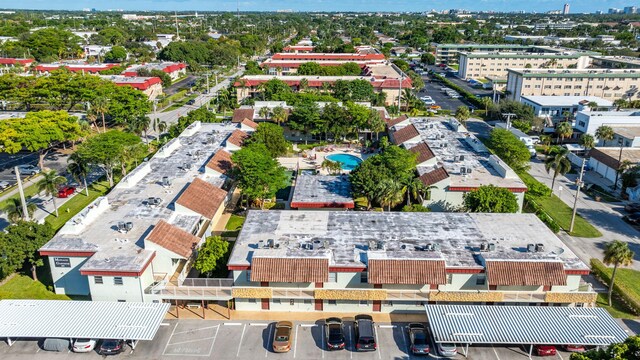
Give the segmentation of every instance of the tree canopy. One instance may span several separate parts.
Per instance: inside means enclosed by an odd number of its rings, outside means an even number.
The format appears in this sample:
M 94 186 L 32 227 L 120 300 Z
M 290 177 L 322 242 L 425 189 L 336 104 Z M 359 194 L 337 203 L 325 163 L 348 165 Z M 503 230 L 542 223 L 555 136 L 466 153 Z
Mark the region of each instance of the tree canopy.
M 489 142 L 490 146 L 500 158 L 508 164 L 513 170 L 518 171 L 526 170 L 531 156 L 527 147 L 527 146 L 508 130 L 499 128 L 495 128 L 491 131 Z
M 282 127 L 276 124 L 264 122 L 259 124 L 255 132 L 251 136 L 247 143 L 259 143 L 265 145 L 269 153 L 273 157 L 283 156 L 287 151 L 289 145 L 284 136 L 284 132 Z
M 16 271 L 27 267 L 29 263 L 38 264 L 39 256 L 37 250 L 41 247 L 53 237 L 54 231 L 47 223 L 43 224 L 39 224 L 32 222 L 19 221 L 15 224 L 7 227 L 4 232 L 0 232 L 0 254 L 4 254 L 5 256 L 0 257 L 0 280 Z
M 272 158 L 269 151 L 265 145 L 261 143 L 254 143 L 246 146 L 232 155 L 232 159 L 234 166 L 232 171 L 233 177 L 238 182 L 238 186 L 242 191 L 242 193 L 252 199 L 256 199 L 261 200 L 263 204 L 265 199 L 270 199 L 274 197 L 277 191 L 287 186 L 287 177 L 283 167 L 276 160 Z
M 492 185 L 480 186 L 479 188 L 464 195 L 464 206 L 467 211 L 472 212 L 495 213 L 516 213 L 519 209 L 518 201 L 515 195 L 507 189 L 496 187 Z
M 300 65 L 297 71 L 297 75 L 304 75 L 327 76 L 357 76 L 361 74 L 362 70 L 358 64 L 352 62 L 348 62 L 340 65 L 334 66 L 322 66 L 316 62 L 307 62 Z
M 208 277 L 210 273 L 219 268 L 226 265 L 223 260 L 228 253 L 229 246 L 229 242 L 223 239 L 219 236 L 211 236 L 206 238 L 205 242 L 198 250 L 197 256 L 193 266 L 197 270 L 201 273 L 205 273 Z

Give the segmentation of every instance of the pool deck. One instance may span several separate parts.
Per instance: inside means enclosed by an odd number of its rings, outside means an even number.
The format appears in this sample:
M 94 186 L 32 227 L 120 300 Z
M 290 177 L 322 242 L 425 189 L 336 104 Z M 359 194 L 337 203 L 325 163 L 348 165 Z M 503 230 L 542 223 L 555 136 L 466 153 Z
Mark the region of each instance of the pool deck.
M 328 175 L 329 173 L 320 167 L 325 158 L 328 156 L 336 154 L 345 154 L 354 156 L 362 160 L 363 160 L 375 154 L 363 154 L 360 149 L 360 147 L 349 147 L 340 145 L 326 145 L 328 146 L 319 147 L 305 152 L 307 155 L 306 159 L 300 154 L 294 157 L 282 157 L 278 158 L 280 164 L 290 170 L 303 169 L 317 169 L 321 175 Z M 349 170 L 342 170 L 342 173 L 349 173 Z M 327 149 L 330 151 L 322 151 L 319 149 Z M 294 151 L 296 148 L 294 144 Z

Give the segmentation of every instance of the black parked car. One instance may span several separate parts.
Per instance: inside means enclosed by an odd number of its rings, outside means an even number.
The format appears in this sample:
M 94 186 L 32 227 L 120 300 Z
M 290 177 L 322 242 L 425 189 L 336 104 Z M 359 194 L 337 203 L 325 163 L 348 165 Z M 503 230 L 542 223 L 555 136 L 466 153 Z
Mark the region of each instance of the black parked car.
M 185 104 L 190 105 L 195 105 L 196 102 L 195 99 L 192 99 L 186 102 L 188 103 Z
M 374 325 L 373 318 L 369 315 L 356 315 L 354 325 L 355 331 L 356 351 L 375 351 L 377 348 L 377 342 L 376 344 Z
M 325 320 L 325 327 L 327 343 L 327 350 L 341 350 L 345 348 L 345 337 L 343 329 L 343 324 L 341 318 L 332 317 Z
M 410 323 L 408 326 L 409 338 L 411 343 L 410 348 L 411 352 L 415 355 L 429 355 L 429 347 L 428 336 L 426 327 L 422 324 L 418 323 Z
M 627 212 L 631 213 L 640 212 L 640 203 L 630 203 L 626 205 L 625 204 L 624 210 Z
M 104 340 L 101 345 L 100 348 L 99 353 L 102 355 L 115 355 L 121 353 L 124 349 L 124 341 L 122 340 Z
M 640 224 L 640 212 L 635 212 L 637 213 L 633 213 L 625 216 L 622 218 L 627 222 L 635 225 Z

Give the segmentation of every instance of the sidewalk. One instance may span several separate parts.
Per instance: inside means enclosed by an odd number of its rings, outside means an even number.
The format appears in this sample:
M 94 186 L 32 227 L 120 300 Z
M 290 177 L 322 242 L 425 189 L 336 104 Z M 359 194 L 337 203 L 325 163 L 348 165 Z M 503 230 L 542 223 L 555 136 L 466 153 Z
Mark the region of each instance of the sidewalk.
M 25 188 L 35 184 L 36 183 L 42 178 L 41 174 L 36 175 L 36 176 L 21 180 L 23 181 L 23 188 Z M 0 202 L 7 200 L 7 199 L 12 197 L 17 194 L 18 194 L 18 189 L 17 184 L 14 188 L 0 195 Z

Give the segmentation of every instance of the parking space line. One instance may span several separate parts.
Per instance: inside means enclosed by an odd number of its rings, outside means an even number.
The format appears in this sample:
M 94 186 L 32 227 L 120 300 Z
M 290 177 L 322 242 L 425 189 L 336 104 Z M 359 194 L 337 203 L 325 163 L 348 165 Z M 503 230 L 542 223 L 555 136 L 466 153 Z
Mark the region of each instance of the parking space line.
M 324 347 L 326 346 L 325 337 L 325 330 L 323 327 L 321 330 L 321 340 L 322 342 L 320 347 L 321 349 L 321 354 L 323 359 L 324 359 L 325 351 Z
M 305 327 L 314 327 L 318 325 L 314 324 L 301 324 L 298 326 Z
M 239 353 L 242 345 L 242 343 L 246 328 L 246 324 L 245 324 L 242 331 L 241 337 L 239 343 L 236 357 L 239 357 Z
M 347 347 L 349 346 L 347 345 L 352 343 L 351 338 L 351 330 L 350 325 L 347 326 L 348 344 L 344 346 Z M 353 356 L 353 351 L 349 351 L 350 356 L 351 360 Z M 355 347 L 355 343 L 353 346 Z
M 499 357 L 497 352 L 494 346 L 492 345 L 491 345 L 495 355 L 497 359 L 498 360 L 500 360 L 500 357 Z
M 187 343 L 191 343 L 200 341 L 205 340 L 215 339 L 215 335 L 214 337 L 200 338 L 191 340 L 187 340 L 174 343 L 167 344 L 172 346 L 174 345 L 178 345 Z
M 563 358 L 558 350 L 556 353 L 561 360 L 563 360 Z
M 169 345 L 169 342 L 172 338 L 179 323 L 177 321 L 176 324 L 171 334 L 163 352 L 163 354 L 164 356 Z
M 265 350 L 265 359 L 268 355 L 269 349 L 269 344 L 272 340 L 273 333 L 274 329 L 274 327 L 271 327 L 269 331 L 269 336 L 267 340 L 267 346 Z
M 295 359 L 296 355 L 297 345 L 298 336 L 298 332 L 300 325 L 298 325 L 297 327 L 296 325 L 296 330 L 294 340 L 294 348 L 293 356 Z
M 207 356 L 209 357 L 211 355 L 215 342 L 216 339 L 219 331 L 220 327 L 218 324 L 217 327 L 216 332 L 213 338 L 209 352 Z
M 172 334 L 172 335 L 176 335 L 188 333 L 193 333 L 197 331 L 206 330 L 215 328 L 219 327 L 219 325 L 215 325 L 215 326 L 200 328 L 192 329 L 187 331 L 183 331 Z
M 402 327 L 401 332 L 402 336 L 404 345 L 408 352 L 409 357 L 411 357 L 411 353 L 410 355 L 411 350 L 409 348 L 405 334 L 405 329 L 403 328 Z
M 378 342 L 378 356 L 380 360 L 381 358 L 381 347 L 379 341 Z M 374 326 L 375 338 L 379 340 L 380 338 L 377 332 L 376 326 L 375 328 Z
M 379 328 L 396 328 L 396 325 L 378 325 Z
M 223 322 L 223 325 L 228 326 L 240 326 L 243 324 L 241 323 L 229 323 L 225 322 L 224 324 Z
M 250 326 L 267 326 L 270 324 L 266 323 L 249 323 Z

